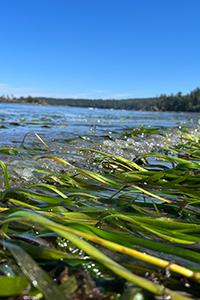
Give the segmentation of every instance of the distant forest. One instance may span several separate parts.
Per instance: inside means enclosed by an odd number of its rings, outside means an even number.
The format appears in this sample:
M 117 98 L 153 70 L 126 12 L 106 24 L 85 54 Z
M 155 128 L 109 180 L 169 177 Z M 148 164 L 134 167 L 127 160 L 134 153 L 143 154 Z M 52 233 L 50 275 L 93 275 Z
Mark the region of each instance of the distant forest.
M 121 100 L 117 100 L 111 99 L 107 100 L 97 99 L 93 100 L 89 99 L 78 99 L 70 98 L 64 99 L 58 98 L 36 97 L 30 97 L 32 96 L 16 98 L 14 95 L 8 96 L 0 95 L 0 102 L 12 103 L 33 104 L 47 105 L 58 106 L 79 107 L 83 107 L 87 108 L 90 107 L 94 108 L 115 109 L 135 110 L 148 111 L 166 111 L 189 112 L 200 112 L 200 88 L 197 88 L 189 94 L 183 96 L 181 92 L 179 92 L 176 95 L 172 94 L 170 95 L 162 94 L 158 97 L 152 98 L 140 98 Z

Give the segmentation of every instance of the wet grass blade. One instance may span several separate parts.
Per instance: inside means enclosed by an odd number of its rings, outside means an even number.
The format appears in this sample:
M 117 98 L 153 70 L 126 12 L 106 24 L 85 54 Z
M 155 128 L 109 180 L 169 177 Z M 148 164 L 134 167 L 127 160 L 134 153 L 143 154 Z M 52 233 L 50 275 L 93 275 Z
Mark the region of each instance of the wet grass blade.
M 35 184 L 33 185 L 32 185 L 28 187 L 29 189 L 33 187 L 38 187 L 49 189 L 57 194 L 63 198 L 69 198 L 58 189 L 54 186 L 46 184 Z
M 91 245 L 75 236 L 76 234 L 91 241 L 98 243 L 103 246 L 108 247 L 116 251 L 120 251 L 129 255 L 138 256 L 138 258 L 154 263 L 160 266 L 166 267 L 169 265 L 170 270 L 172 270 L 188 277 L 196 280 L 200 283 L 200 273 L 194 272 L 183 267 L 179 266 L 175 264 L 169 264 L 169 262 L 147 255 L 135 250 L 128 248 L 122 246 L 84 233 L 62 225 L 60 225 L 41 216 L 32 213 L 26 212 L 16 212 L 9 216 L 3 223 L 8 222 L 15 221 L 19 221 L 29 223 L 33 223 L 37 222 L 55 232 L 68 239 L 88 254 L 115 272 L 123 277 L 156 294 L 160 294 L 162 288 L 149 282 L 147 285 L 146 279 L 143 279 L 135 275 L 131 274 L 125 269 L 123 267 L 111 260 Z M 172 295 L 173 298 L 173 292 Z
M 23 249 L 18 246 L 11 244 L 7 242 L 1 242 L 11 253 L 12 255 L 20 266 L 23 272 L 33 285 L 36 288 L 44 295 L 45 299 L 49 300 L 53 300 L 58 299 L 65 300 L 69 299 L 66 296 L 61 293 L 57 285 L 42 268 L 32 259 L 30 255 L 26 253 Z
M 52 204 L 56 205 L 62 201 L 68 201 L 68 199 L 66 198 L 59 198 L 36 192 L 27 189 L 21 188 L 13 188 L 9 189 L 4 192 L 2 192 L 1 196 L 1 200 L 9 200 L 10 198 L 18 200 L 18 198 L 23 198 L 25 202 L 27 200 L 26 196 L 27 197 L 33 201 L 34 203 L 34 201 L 38 203 L 38 201 L 41 201 L 45 203 Z M 24 197 L 25 195 L 25 199 Z
M 9 189 L 10 188 L 10 184 L 9 183 L 7 169 L 5 164 L 3 163 L 5 162 L 0 161 L 1 166 L 3 170 L 4 176 L 4 180 L 6 189 Z
M 19 295 L 24 291 L 27 286 L 29 282 L 28 278 L 25 276 L 1 276 L 0 279 L 0 287 L 1 285 L 0 292 L 0 297 L 9 297 Z
M 145 168 L 143 168 L 135 163 L 130 161 L 127 159 L 123 158 L 119 156 L 114 155 L 110 155 L 106 153 L 96 150 L 92 149 L 82 148 L 84 149 L 79 149 L 79 151 L 83 151 L 84 152 L 89 151 L 98 153 L 113 160 L 113 161 L 117 163 L 117 161 L 120 161 L 120 163 L 124 164 L 125 168 L 129 167 L 129 168 L 131 171 L 133 167 L 134 168 L 140 171 L 148 172 L 147 171 Z
M 66 161 L 60 158 L 56 157 L 52 155 L 46 155 L 48 156 L 43 156 L 37 159 L 48 158 L 52 159 L 60 163 L 66 164 L 67 165 L 74 169 L 76 169 L 76 171 L 85 176 L 101 184 L 110 185 L 115 185 L 119 186 L 119 184 L 114 181 L 111 180 L 105 177 L 100 174 L 90 171 L 83 170 L 79 168 L 75 167 Z
M 33 139 L 31 133 L 35 134 L 36 137 L 41 141 L 44 146 L 45 144 L 45 146 L 48 150 L 49 148 L 46 144 L 38 134 L 34 132 L 30 132 L 26 133 L 22 141 L 21 146 L 24 147 L 24 142 L 27 135 L 29 134 L 34 144 L 36 145 L 36 144 Z
M 131 183 L 129 184 L 127 184 L 121 188 L 116 192 L 113 194 L 111 198 L 113 198 L 115 196 L 124 189 L 128 187 L 133 187 L 137 190 L 141 191 L 143 193 L 155 198 L 164 202 L 171 203 L 171 201 L 163 198 L 159 196 L 147 191 L 142 188 L 135 185 Z M 135 192 L 133 191 L 130 191 L 126 192 L 126 194 Z

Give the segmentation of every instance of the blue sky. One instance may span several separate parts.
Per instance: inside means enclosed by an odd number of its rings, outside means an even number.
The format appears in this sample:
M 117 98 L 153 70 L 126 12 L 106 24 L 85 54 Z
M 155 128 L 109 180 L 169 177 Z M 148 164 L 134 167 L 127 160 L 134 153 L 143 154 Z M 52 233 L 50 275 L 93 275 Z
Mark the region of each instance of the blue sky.
M 176 93 L 180 91 L 186 94 L 200 86 L 200 23 L 199 18 L 200 0 L 68 0 L 5 0 L 1 2 L 0 33 L 0 95 L 30 96 L 46 96 L 62 98 L 119 99 L 145 97 L 153 97 L 157 95 Z

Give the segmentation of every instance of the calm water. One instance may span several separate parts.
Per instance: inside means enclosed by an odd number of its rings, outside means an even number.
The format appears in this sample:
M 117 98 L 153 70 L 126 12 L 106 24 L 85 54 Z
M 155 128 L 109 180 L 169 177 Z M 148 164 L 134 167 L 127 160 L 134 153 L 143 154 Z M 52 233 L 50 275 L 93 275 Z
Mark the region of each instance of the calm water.
M 1 146 L 10 144 L 14 140 L 19 141 L 28 131 L 33 131 L 42 136 L 49 141 L 55 138 L 64 138 L 77 137 L 80 135 L 84 135 L 89 131 L 97 131 L 102 134 L 109 132 L 119 132 L 126 128 L 134 127 L 138 127 L 142 125 L 146 126 L 167 127 L 171 128 L 180 126 L 191 127 L 197 127 L 200 114 L 180 113 L 150 112 L 134 111 L 114 110 L 96 109 L 63 107 L 41 106 L 9 104 L 0 103 L 0 110 L 1 140 Z
M 10 104 L 6 104 L 0 103 L 0 130 L 1 138 L 0 147 L 7 147 L 20 148 L 24 136 L 29 132 L 34 132 L 38 134 L 44 141 L 48 145 L 50 150 L 44 154 L 52 154 L 65 159 L 71 163 L 86 168 L 95 168 L 95 164 L 93 164 L 91 158 L 98 154 L 83 153 L 78 150 L 81 148 L 91 148 L 100 150 L 110 154 L 120 155 L 132 160 L 139 154 L 153 151 L 156 148 L 161 148 L 165 146 L 165 137 L 158 135 L 154 135 L 147 138 L 133 138 L 123 139 L 121 134 L 125 129 L 134 127 L 138 128 L 142 125 L 160 128 L 168 128 L 169 138 L 169 143 L 172 145 L 179 142 L 179 135 L 173 135 L 174 131 L 178 131 L 179 128 L 187 128 L 191 134 L 199 135 L 199 114 L 180 113 L 147 112 L 135 111 L 113 110 L 63 107 L 41 106 Z M 33 153 L 28 151 L 20 152 L 8 154 L 0 151 L 0 160 L 4 161 L 12 171 L 13 181 L 21 179 L 28 182 L 33 182 L 37 181 L 37 177 L 33 171 L 33 168 L 44 167 L 51 171 L 59 171 L 60 166 L 57 162 L 42 161 L 34 161 L 34 155 L 42 155 L 43 153 Z M 33 135 L 27 135 L 24 141 L 24 146 L 34 148 L 39 147 L 44 149 L 44 145 Z M 30 170 L 21 166 L 21 163 L 30 166 Z M 69 141 L 70 138 L 78 138 L 77 140 Z M 0 189 L 4 182 L 0 181 Z

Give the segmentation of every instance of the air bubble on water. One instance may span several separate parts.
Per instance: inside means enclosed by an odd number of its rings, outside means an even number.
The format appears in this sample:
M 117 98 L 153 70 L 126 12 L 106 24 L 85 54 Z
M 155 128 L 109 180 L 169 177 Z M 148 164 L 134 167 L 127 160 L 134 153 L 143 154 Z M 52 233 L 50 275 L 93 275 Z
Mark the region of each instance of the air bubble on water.
M 32 283 L 34 287 L 37 287 L 38 284 L 36 280 L 33 280 Z
M 171 296 L 169 295 L 164 295 L 163 299 L 166 300 L 171 300 Z

